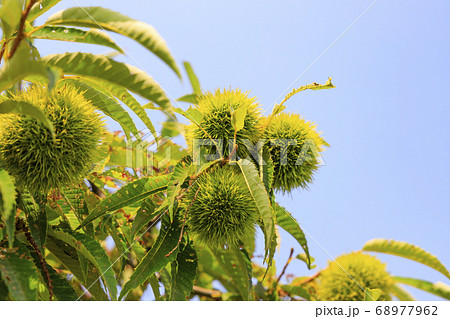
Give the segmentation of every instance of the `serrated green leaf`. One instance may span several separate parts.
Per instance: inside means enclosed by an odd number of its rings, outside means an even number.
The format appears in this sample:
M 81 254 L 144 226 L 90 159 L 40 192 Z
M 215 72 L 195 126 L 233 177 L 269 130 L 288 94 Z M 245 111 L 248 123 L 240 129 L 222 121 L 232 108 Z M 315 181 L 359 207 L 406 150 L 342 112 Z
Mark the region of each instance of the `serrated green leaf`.
M 398 285 L 392 285 L 390 289 L 390 293 L 394 296 L 397 297 L 399 301 L 415 301 L 415 299 L 409 292 Z
M 195 73 L 194 72 L 192 67 L 190 63 L 186 61 L 184 61 L 183 64 L 185 68 L 187 74 L 194 93 L 197 95 L 200 95 L 201 93 L 201 89 L 199 81 Z
M 164 40 L 152 26 L 140 21 L 132 19 L 118 12 L 100 7 L 74 7 L 56 13 L 49 17 L 45 24 L 58 25 L 66 25 L 96 28 L 100 28 L 104 30 L 111 31 L 128 37 L 136 41 L 152 52 L 160 58 L 181 78 L 180 72 L 176 63 L 170 52 L 169 48 Z
M 27 18 L 28 21 L 32 21 L 46 12 L 61 1 L 62 0 L 40 0 L 32 7 L 29 14 Z
M 194 282 L 197 272 L 197 258 L 195 250 L 189 245 L 181 245 L 180 250 L 175 261 L 172 262 L 172 266 L 171 270 L 172 274 L 172 283 L 170 300 L 175 301 L 185 301 L 189 299 L 192 291 Z
M 86 99 L 92 103 L 96 108 L 115 121 L 119 123 L 124 131 L 130 131 L 133 135 L 137 137 L 139 136 L 139 132 L 134 123 L 131 117 L 128 113 L 110 92 L 98 85 L 98 83 L 90 81 L 85 78 L 73 79 L 65 79 L 59 82 L 59 86 L 68 84 L 80 90 Z
M 166 189 L 170 179 L 170 175 L 163 175 L 161 176 L 145 177 L 128 184 L 119 189 L 119 190 L 103 200 L 100 203 L 81 224 L 78 228 L 83 227 L 97 218 L 100 217 L 110 211 L 114 211 L 138 202 L 150 196 Z
M 274 177 L 274 164 L 269 151 L 266 147 L 263 150 L 263 157 L 262 155 L 263 160 L 262 165 L 262 169 L 260 167 L 260 171 L 262 170 L 262 178 L 265 186 L 267 194 L 271 194 Z
M 134 237 L 142 228 L 143 226 L 147 224 L 154 218 L 158 215 L 158 213 L 156 209 L 156 205 L 151 199 L 147 198 L 142 201 L 141 205 L 136 214 L 132 225 L 131 231 Z
M 297 254 L 296 258 L 304 262 L 308 265 L 310 259 L 311 265 L 309 265 L 309 269 L 313 269 L 316 268 L 317 265 L 313 265 L 315 259 L 311 256 L 310 255 L 308 260 L 308 255 L 307 257 L 306 253 L 302 253 L 298 255 Z
M 45 262 L 46 268 L 49 274 L 50 278 L 52 282 L 52 288 L 54 295 L 58 301 L 74 301 L 78 299 L 78 296 L 75 291 L 69 283 L 67 279 L 62 278 L 49 264 Z M 44 281 L 47 286 L 48 284 L 47 277 L 41 265 L 39 258 L 34 250 L 30 249 L 30 253 L 37 268 L 40 269 L 41 276 Z
M 13 57 L 2 66 L 0 70 L 0 92 L 5 90 L 11 87 L 18 82 L 28 76 L 33 75 L 46 80 L 49 88 L 52 88 L 56 78 L 60 74 L 56 74 L 54 69 L 48 67 L 34 57 L 27 45 L 22 43 L 17 50 Z
M 184 158 L 176 164 L 172 173 L 170 176 L 170 180 L 167 189 L 167 202 L 169 214 L 170 219 L 173 220 L 173 215 L 175 203 L 175 199 L 181 189 L 181 186 L 188 176 L 193 173 L 192 159 L 189 157 Z
M 37 299 L 37 289 L 39 282 L 37 271 L 33 262 L 29 258 L 26 249 L 17 249 L 14 251 L 9 251 L 3 248 L 0 248 L 0 274 L 4 283 L 5 283 L 8 288 L 10 295 L 14 300 L 21 301 L 32 301 Z
M 33 117 L 33 118 L 42 123 L 47 127 L 54 136 L 54 130 L 52 122 L 48 118 L 42 110 L 28 102 L 11 100 L 6 100 L 0 103 L 0 114 L 19 114 Z
M 250 299 L 250 294 L 252 286 L 251 280 L 252 276 L 252 267 L 250 259 L 246 251 L 235 247 L 230 247 L 227 249 L 216 250 L 212 251 L 220 265 L 223 272 L 227 275 L 227 279 L 232 283 L 241 296 L 242 300 L 246 301 Z
M 47 248 L 63 265 L 65 267 L 82 283 L 87 290 L 96 300 L 103 301 L 109 300 L 102 287 L 101 281 L 98 280 L 99 276 L 98 269 L 90 263 L 87 263 L 88 270 L 86 273 L 86 279 L 80 263 L 79 255 L 73 247 L 54 237 L 50 234 L 47 239 Z M 80 295 L 78 299 L 82 297 Z
M 299 224 L 295 218 L 283 207 L 277 204 L 276 203 L 275 208 L 276 220 L 278 225 L 286 231 L 297 240 L 297 241 L 301 246 L 305 253 L 307 258 L 307 263 L 308 269 L 312 269 L 311 266 L 311 259 L 307 242 L 305 235 Z
M 85 76 L 106 81 L 114 85 L 125 88 L 130 91 L 135 93 L 159 105 L 164 109 L 172 109 L 172 105 L 161 87 L 154 81 L 152 77 L 140 69 L 136 67 L 115 61 L 102 55 L 95 55 L 87 53 L 75 52 L 77 53 L 54 54 L 43 57 L 42 60 L 46 65 L 55 67 L 60 69 L 63 73 L 75 75 Z
M 394 277 L 393 279 L 398 283 L 406 284 L 410 286 L 427 292 L 448 300 L 450 300 L 450 286 L 444 283 L 440 282 L 433 283 L 419 279 L 402 277 Z
M 120 300 L 131 290 L 141 285 L 152 275 L 156 272 L 160 271 L 163 267 L 177 258 L 178 250 L 180 248 L 176 248 L 171 254 L 170 252 L 177 246 L 181 230 L 179 223 L 176 219 L 171 224 L 167 216 L 163 217 L 159 236 L 157 238 L 155 243 L 151 249 L 141 261 L 130 278 L 125 284 L 120 294 L 119 299 Z
M 273 210 L 271 207 L 270 201 L 264 185 L 260 179 L 257 171 L 253 163 L 245 159 L 242 159 L 237 162 L 242 172 L 250 193 L 252 195 L 255 204 L 262 219 L 263 226 L 265 238 L 265 245 L 266 257 L 269 252 L 269 248 L 271 247 L 272 239 L 275 233 L 274 220 L 274 215 Z M 269 266 L 271 261 L 269 258 L 268 262 Z
M 277 111 L 277 107 L 279 109 L 283 106 L 285 102 L 298 93 L 309 89 L 312 90 L 319 90 L 335 88 L 335 87 L 331 82 L 331 78 L 330 76 L 325 84 L 321 85 L 317 83 L 313 83 L 308 85 L 305 85 L 295 89 L 291 92 L 285 96 L 281 103 L 274 108 L 274 112 L 272 114 L 273 116 L 276 109 Z M 280 111 L 278 110 L 278 114 Z
M 98 269 L 99 277 L 103 278 L 105 284 L 108 289 L 111 300 L 117 300 L 117 284 L 110 260 L 105 251 L 96 240 L 82 233 L 73 233 L 69 234 L 65 232 L 52 230 L 51 233 L 52 236 L 62 241 L 76 249 Z
M 107 33 L 100 31 L 96 29 L 92 29 L 87 31 L 79 29 L 73 28 L 62 27 L 54 26 L 46 26 L 41 28 L 36 29 L 36 31 L 32 31 L 29 37 L 35 39 L 40 39 L 53 40 L 83 43 L 93 44 L 105 46 L 109 47 L 120 52 L 120 53 L 124 53 L 123 51 Z
M 113 95 L 122 102 L 130 108 L 139 118 L 146 126 L 150 131 L 156 140 L 158 138 L 156 132 L 155 128 L 148 115 L 145 109 L 128 91 L 128 90 L 122 87 L 114 85 L 106 81 L 95 80 L 95 83 L 102 88 Z M 138 138 L 141 137 L 138 135 L 134 135 Z M 94 82 L 92 79 L 90 83 Z
M 193 93 L 191 94 L 187 94 L 182 96 L 177 99 L 177 101 L 182 102 L 184 102 L 192 104 L 196 104 L 198 98 L 200 96 L 194 93 Z
M 384 253 L 393 255 L 409 259 L 423 264 L 438 271 L 448 278 L 450 279 L 450 273 L 443 264 L 439 261 L 437 257 L 429 253 L 423 249 L 410 243 L 393 240 L 381 239 L 373 239 L 364 244 L 362 251 L 368 251 Z

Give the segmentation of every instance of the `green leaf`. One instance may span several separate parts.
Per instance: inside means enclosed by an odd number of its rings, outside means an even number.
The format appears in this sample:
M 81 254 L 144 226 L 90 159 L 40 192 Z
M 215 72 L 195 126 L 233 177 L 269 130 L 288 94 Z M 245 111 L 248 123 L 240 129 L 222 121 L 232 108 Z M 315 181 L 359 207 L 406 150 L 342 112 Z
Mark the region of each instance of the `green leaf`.
M 26 214 L 27 220 L 29 226 L 30 232 L 33 238 L 41 251 L 45 251 L 44 250 L 47 234 L 47 217 L 45 209 L 45 203 L 38 204 L 30 193 L 26 192 L 22 192 L 18 198 L 19 206 Z
M 260 179 L 257 171 L 253 163 L 245 159 L 242 159 L 237 162 L 242 172 L 250 193 L 252 195 L 255 204 L 262 219 L 263 227 L 265 238 L 265 250 L 267 255 L 272 242 L 272 239 L 275 234 L 274 220 L 274 216 L 272 207 L 264 185 Z M 271 261 L 269 258 L 268 262 L 269 266 Z
M 3 31 L 3 37 L 9 37 L 16 30 L 19 25 L 22 13 L 23 6 L 24 4 L 24 0 L 3 0 L 1 4 L 0 11 L 1 22 Z
M 377 301 L 380 297 L 382 293 L 383 292 L 379 289 L 375 289 L 365 288 L 364 295 L 364 301 Z
M 96 108 L 112 119 L 120 124 L 124 131 L 130 131 L 133 135 L 137 137 L 139 136 L 139 132 L 134 123 L 131 117 L 128 113 L 110 92 L 97 84 L 99 83 L 92 82 L 85 78 L 80 78 L 78 79 L 64 79 L 57 85 L 62 86 L 68 84 L 80 90 L 86 99 L 92 103 Z
M 1 219 L 5 222 L 6 226 L 6 231 L 8 238 L 9 248 L 13 247 L 14 238 L 15 230 L 15 200 L 16 194 L 15 190 L 14 181 L 10 175 L 4 170 L 0 169 L 0 204 L 1 202 L 0 211 L 0 215 Z
M 405 258 L 421 263 L 434 269 L 438 271 L 450 279 L 450 273 L 446 268 L 437 258 L 437 257 L 431 254 L 419 247 L 409 243 L 394 240 L 380 239 L 372 239 L 365 244 L 362 249 L 364 251 L 368 251 L 384 253 L 393 255 Z
M 8 293 L 8 288 L 4 282 L 3 281 L 0 275 L 0 301 L 7 301 L 8 296 L 9 292 Z
M 192 67 L 190 63 L 186 61 L 182 63 L 183 64 L 188 75 L 188 77 L 194 93 L 196 94 L 194 95 L 199 95 L 202 93 L 199 81 L 195 73 L 194 72 Z
M 189 107 L 188 110 L 184 111 L 183 110 L 179 108 L 175 108 L 174 111 L 182 115 L 197 125 L 201 125 L 200 124 L 204 116 L 200 111 L 195 108 Z
M 154 218 L 158 215 L 158 211 L 156 209 L 156 204 L 149 198 L 147 198 L 142 201 L 141 205 L 136 214 L 134 220 L 132 224 L 131 233 L 132 231 L 133 236 L 135 236 L 137 232 L 138 232 L 147 224 Z
M 84 258 L 82 254 L 78 254 L 76 249 L 62 241 L 49 234 L 47 241 L 47 249 L 83 284 L 89 293 L 97 300 L 104 301 L 109 300 L 102 287 L 102 283 L 99 279 L 98 281 L 99 275 L 97 268 L 87 261 L 85 266 L 87 267 L 86 276 L 84 275 L 84 271 L 82 268 L 80 257 Z M 81 295 L 78 299 L 82 297 Z
M 76 249 L 98 269 L 99 273 L 99 277 L 103 278 L 105 284 L 108 289 L 111 300 L 117 300 L 117 283 L 111 263 L 107 254 L 100 244 L 94 239 L 84 234 L 75 232 L 70 234 L 60 231 L 52 230 L 51 235 Z
M 104 90 L 112 94 L 130 108 L 139 118 L 147 127 L 154 136 L 155 140 L 158 138 L 156 132 L 155 128 L 152 123 L 144 107 L 129 93 L 127 89 L 110 83 L 106 81 L 96 80 L 91 79 L 90 83 L 95 83 Z M 134 135 L 138 138 L 140 138 L 140 135 Z
M 48 118 L 40 109 L 33 105 L 27 102 L 10 100 L 6 100 L 0 103 L 0 114 L 18 114 L 30 116 L 34 118 L 38 121 L 44 124 L 50 131 L 54 138 L 54 130 L 52 122 Z
M 260 171 L 262 171 L 262 177 L 266 190 L 267 193 L 270 194 L 272 193 L 272 188 L 274 177 L 274 164 L 269 151 L 266 147 L 263 150 L 263 161 L 260 166 Z
M 310 84 L 308 85 L 302 86 L 299 88 L 294 89 L 293 91 L 286 95 L 282 102 L 274 108 L 274 112 L 271 114 L 274 115 L 275 110 L 280 109 L 285 102 L 298 93 L 308 89 L 313 90 L 319 90 L 335 88 L 335 87 L 331 82 L 331 77 L 330 77 L 325 84 L 321 85 L 317 83 Z
M 303 298 L 306 300 L 310 300 L 310 295 L 307 291 L 307 290 L 299 286 L 293 285 L 282 285 L 281 288 L 286 292 L 291 295 L 295 295 Z
M 57 300 L 62 301 L 74 301 L 78 299 L 78 296 L 75 291 L 69 283 L 67 279 L 62 278 L 49 264 L 45 262 L 46 268 L 49 274 L 50 278 L 52 282 L 52 289 L 55 296 Z M 41 266 L 40 261 L 36 252 L 30 248 L 30 253 L 33 258 L 35 264 L 38 269 L 40 269 L 41 276 L 47 287 L 48 285 L 47 277 Z
M 0 213 L 4 220 L 8 219 L 9 215 L 14 213 L 13 211 L 15 200 L 15 194 L 16 194 L 15 190 L 14 181 L 12 177 L 4 170 L 0 168 L 0 197 L 2 205 L 0 208 Z
M 402 277 L 394 277 L 394 280 L 398 283 L 406 284 L 410 286 L 427 292 L 448 300 L 450 300 L 450 286 L 444 283 L 440 282 L 433 283 L 426 281 L 418 279 Z
M 120 294 L 119 299 L 120 300 L 131 290 L 141 285 L 152 275 L 156 272 L 160 271 L 163 267 L 177 258 L 178 250 L 180 248 L 176 248 L 169 256 L 168 254 L 177 246 L 181 230 L 179 223 L 176 219 L 171 224 L 167 216 L 162 219 L 160 233 L 150 251 L 145 256 L 136 268 L 134 272 L 124 286 Z
M 302 253 L 298 255 L 297 254 L 296 258 L 304 262 L 308 265 L 309 260 L 310 260 L 311 264 L 308 269 L 312 269 L 316 268 L 317 265 L 313 265 L 315 259 L 311 256 L 310 255 L 308 260 L 308 256 L 304 253 Z
M 103 200 L 100 203 L 81 224 L 78 228 L 83 227 L 97 218 L 100 217 L 110 211 L 112 212 L 135 203 L 144 199 L 151 195 L 155 194 L 166 189 L 170 179 L 170 175 L 163 175 L 161 176 L 145 177 L 128 184 L 119 189 L 119 190 Z
M 194 282 L 197 272 L 197 259 L 195 250 L 189 245 L 179 245 L 183 247 L 181 247 L 176 260 L 172 262 L 172 279 L 171 296 L 170 300 L 175 301 L 185 301 L 189 299 L 192 291 Z
M 100 7 L 74 7 L 56 13 L 49 17 L 45 24 L 58 25 L 68 25 L 95 28 L 99 28 L 107 31 L 111 31 L 128 37 L 136 41 L 152 52 L 160 58 L 181 78 L 180 72 L 176 63 L 170 52 L 169 48 L 164 40 L 152 26 L 140 21 L 132 19 L 120 13 Z
M 275 208 L 276 220 L 278 225 L 286 231 L 297 240 L 297 241 L 301 246 L 305 253 L 307 258 L 307 263 L 308 269 L 312 269 L 310 264 L 312 263 L 307 242 L 305 235 L 296 219 L 283 207 L 277 204 L 276 203 Z
M 140 69 L 136 67 L 115 61 L 102 55 L 95 55 L 87 53 L 75 52 L 77 53 L 54 54 L 43 57 L 42 61 L 48 65 L 61 69 L 63 73 L 68 74 L 91 77 L 97 79 L 104 80 L 114 85 L 125 88 L 130 91 L 136 93 L 160 106 L 164 109 L 173 109 L 162 88 L 154 81 L 152 77 Z
M 399 301 L 415 301 L 414 297 L 413 296 L 409 294 L 410 293 L 398 285 L 392 285 L 390 289 L 390 293 L 394 296 L 397 297 Z
M 243 107 L 240 107 L 232 111 L 231 116 L 231 120 L 234 131 L 237 132 L 244 128 L 244 121 L 247 114 L 247 108 Z
M 122 53 L 124 53 L 122 50 L 108 34 L 104 32 L 100 31 L 96 29 L 92 29 L 87 31 L 79 29 L 73 28 L 62 27 L 54 26 L 44 26 L 46 27 L 38 28 L 35 32 L 31 31 L 30 38 L 37 39 L 55 40 L 72 42 L 93 44 L 105 46 L 109 47 Z
M 161 300 L 161 296 L 159 288 L 160 288 L 159 282 L 155 275 L 149 277 L 149 282 L 155 297 L 155 301 L 159 301 Z
M 35 58 L 27 45 L 22 43 L 17 50 L 13 57 L 5 63 L 0 70 L 0 91 L 3 91 L 11 87 L 18 82 L 28 76 L 33 75 L 43 78 L 49 83 L 49 88 L 51 88 L 56 77 L 60 76 L 53 69 L 46 66 L 40 61 Z
M 34 264 L 27 255 L 26 249 L 17 249 L 14 251 L 9 251 L 3 248 L 0 248 L 0 273 L 3 281 L 8 288 L 10 295 L 14 300 L 21 301 L 32 301 L 37 299 L 37 289 L 39 282 L 38 275 Z
M 61 1 L 62 0 L 41 0 L 32 7 L 27 19 L 28 21 L 32 21 L 46 12 Z
M 216 250 L 212 251 L 228 279 L 238 291 L 243 301 L 246 301 L 250 299 L 250 293 L 252 286 L 251 280 L 252 276 L 252 267 L 250 259 L 246 251 L 235 247 L 230 247 L 227 249 Z
M 177 99 L 177 101 L 182 102 L 184 102 L 192 104 L 196 104 L 198 99 L 199 95 L 192 93 L 193 94 L 188 94 L 184 95 Z
M 173 220 L 173 215 L 175 203 L 175 199 L 181 189 L 181 186 L 188 176 L 193 173 L 192 159 L 189 157 L 184 158 L 176 164 L 172 173 L 170 176 L 170 181 L 167 188 L 167 201 L 170 219 Z

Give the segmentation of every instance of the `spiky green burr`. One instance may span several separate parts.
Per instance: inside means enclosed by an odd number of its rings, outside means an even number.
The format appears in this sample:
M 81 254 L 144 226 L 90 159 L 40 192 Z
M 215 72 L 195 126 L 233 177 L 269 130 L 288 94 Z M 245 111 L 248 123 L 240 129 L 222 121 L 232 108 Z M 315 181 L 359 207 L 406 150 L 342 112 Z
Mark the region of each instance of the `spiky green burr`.
M 271 119 L 266 128 L 264 137 L 268 140 L 266 144 L 270 151 L 271 156 L 274 163 L 274 180 L 273 187 L 284 192 L 289 192 L 298 187 L 306 188 L 313 180 L 314 172 L 318 169 L 319 165 L 320 154 L 327 144 L 316 130 L 316 126 L 312 123 L 306 121 L 296 114 L 281 113 Z
M 391 300 L 389 293 L 390 289 L 393 284 L 393 279 L 387 271 L 384 263 L 374 256 L 360 252 L 355 252 L 343 255 L 337 258 L 335 262 L 330 261 L 328 267 L 322 271 L 319 277 L 318 294 L 319 300 L 328 301 L 361 301 L 365 299 L 364 292 L 365 288 L 374 289 L 379 289 L 383 292 L 378 300 Z
M 184 201 L 184 206 L 188 209 L 187 216 L 188 218 L 186 223 L 190 233 L 195 240 L 212 248 L 222 248 L 226 245 L 236 245 L 254 240 L 255 228 L 256 222 L 258 218 L 258 213 L 243 177 L 240 173 L 239 169 L 235 166 L 227 165 L 223 167 L 218 167 L 206 174 L 202 174 L 189 190 Z
M 186 137 L 190 153 L 193 154 L 193 147 L 195 139 L 202 140 L 216 139 L 222 141 L 222 155 L 226 157 L 230 154 L 230 149 L 234 149 L 231 141 L 234 139 L 235 131 L 232 124 L 232 111 L 242 107 L 247 109 L 243 128 L 236 133 L 236 142 L 238 146 L 237 152 L 237 156 L 241 158 L 247 157 L 250 153 L 245 145 L 248 140 L 254 146 L 262 136 L 262 122 L 261 118 L 260 107 L 255 98 L 248 97 L 248 93 L 245 93 L 238 90 L 217 90 L 213 93 L 209 92 L 205 93 L 199 100 L 195 108 L 202 113 L 204 117 L 200 123 L 193 123 L 187 127 Z M 205 153 L 217 153 L 215 147 L 203 146 L 206 150 Z
M 65 187 L 81 181 L 86 175 L 94 163 L 104 129 L 104 125 L 100 114 L 96 112 L 94 106 L 84 98 L 80 92 L 68 86 L 61 87 L 50 92 L 44 87 L 35 86 L 11 95 L 12 100 L 29 102 L 42 110 L 54 125 L 55 140 L 52 139 L 51 132 L 40 122 L 28 116 L 18 115 L 1 116 L 0 141 L 0 157 L 1 165 L 14 177 L 19 188 L 24 188 L 35 194 L 46 193 L 50 190 Z

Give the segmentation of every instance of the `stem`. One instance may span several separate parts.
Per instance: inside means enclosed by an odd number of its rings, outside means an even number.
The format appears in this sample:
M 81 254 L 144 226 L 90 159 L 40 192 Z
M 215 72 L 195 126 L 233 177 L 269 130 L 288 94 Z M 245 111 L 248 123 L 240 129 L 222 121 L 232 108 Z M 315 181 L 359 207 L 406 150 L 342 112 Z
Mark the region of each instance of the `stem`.
M 286 270 L 291 261 L 292 261 L 293 257 L 294 250 L 295 249 L 291 248 L 289 257 L 284 267 L 283 268 L 281 273 L 277 279 L 275 283 L 275 286 L 278 285 L 278 284 L 285 273 Z
M 215 300 L 219 300 L 223 299 L 221 297 L 222 293 L 220 291 L 212 289 L 209 289 L 193 285 L 193 293 L 197 295 L 211 298 Z
M 43 272 L 45 276 L 47 281 L 47 285 L 49 293 L 49 300 L 52 301 L 53 297 L 53 286 L 51 278 L 46 265 L 45 258 L 42 254 L 42 253 L 38 246 L 31 235 L 28 229 L 25 230 L 25 235 L 27 239 L 33 248 L 37 255 Z
M 182 226 L 181 231 L 177 245 L 167 254 L 166 253 L 165 257 L 169 257 L 178 247 L 181 242 L 184 230 L 185 225 L 187 218 L 187 214 L 192 205 L 195 200 L 200 189 L 201 188 L 198 188 L 194 196 L 194 197 L 189 206 L 186 210 L 184 217 L 183 225 Z
M 20 22 L 17 36 L 14 41 L 10 52 L 8 58 L 11 59 L 15 53 L 24 37 L 24 29 L 26 20 L 29 14 L 31 9 L 33 6 L 38 0 L 30 0 L 30 1 L 25 10 L 23 11 Z

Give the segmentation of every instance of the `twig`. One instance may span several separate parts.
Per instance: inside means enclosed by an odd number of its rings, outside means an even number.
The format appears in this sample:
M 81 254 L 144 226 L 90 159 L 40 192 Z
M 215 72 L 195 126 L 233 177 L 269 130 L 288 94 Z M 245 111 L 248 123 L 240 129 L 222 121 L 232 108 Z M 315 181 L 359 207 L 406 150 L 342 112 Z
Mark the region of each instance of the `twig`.
M 276 281 L 274 286 L 277 286 L 283 276 L 284 275 L 287 268 L 291 261 L 292 261 L 293 257 L 294 250 L 295 249 L 291 248 L 289 257 L 285 265 L 282 270 L 282 271 Z
M 176 245 L 169 253 L 165 255 L 165 257 L 169 257 L 178 247 L 181 242 L 184 230 L 185 225 L 187 218 L 187 214 L 192 205 L 195 200 L 200 189 L 200 187 L 199 187 L 196 192 L 193 199 L 190 204 L 188 208 L 186 210 L 184 217 L 184 219 L 180 234 L 179 239 Z
M 298 284 L 301 285 L 308 283 L 312 281 L 319 276 L 320 276 L 321 272 L 320 274 L 320 271 L 315 274 L 305 279 Z
M 29 14 L 31 9 L 33 6 L 38 0 L 30 0 L 30 1 L 26 8 L 23 12 L 21 18 L 18 31 L 17 36 L 14 41 L 10 52 L 8 58 L 11 59 L 15 53 L 24 37 L 24 29 L 26 20 Z
M 215 300 L 221 300 L 222 293 L 220 291 L 213 289 L 209 289 L 201 287 L 194 285 L 193 288 L 193 293 L 197 295 L 211 298 Z
M 53 297 L 53 287 L 52 280 L 48 271 L 45 260 L 45 257 L 43 256 L 41 251 L 31 235 L 29 229 L 25 229 L 25 235 L 27 239 L 33 248 L 37 255 L 43 272 L 46 278 L 49 294 L 49 300 L 52 301 Z

